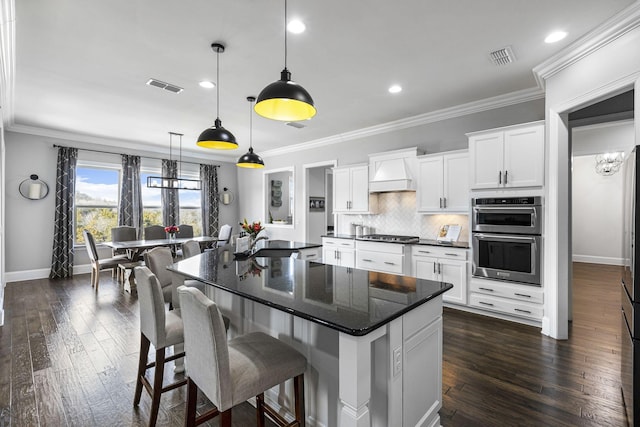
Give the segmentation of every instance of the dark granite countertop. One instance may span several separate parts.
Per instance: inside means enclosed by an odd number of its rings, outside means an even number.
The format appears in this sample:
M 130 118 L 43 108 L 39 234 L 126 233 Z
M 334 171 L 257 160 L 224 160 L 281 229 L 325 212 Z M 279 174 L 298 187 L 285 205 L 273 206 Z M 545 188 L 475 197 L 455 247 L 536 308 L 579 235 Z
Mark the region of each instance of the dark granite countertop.
M 291 241 L 281 240 L 276 240 L 265 239 L 259 240 L 256 244 L 256 250 L 265 249 L 287 249 L 295 251 L 296 250 L 307 249 L 311 248 L 322 247 L 322 243 L 307 243 Z
M 452 288 L 451 284 L 331 265 L 289 258 L 271 257 L 266 258 L 260 257 L 241 260 L 234 260 L 231 246 L 224 246 L 173 264 L 169 270 L 268 306 L 354 336 L 362 336 L 384 325 Z

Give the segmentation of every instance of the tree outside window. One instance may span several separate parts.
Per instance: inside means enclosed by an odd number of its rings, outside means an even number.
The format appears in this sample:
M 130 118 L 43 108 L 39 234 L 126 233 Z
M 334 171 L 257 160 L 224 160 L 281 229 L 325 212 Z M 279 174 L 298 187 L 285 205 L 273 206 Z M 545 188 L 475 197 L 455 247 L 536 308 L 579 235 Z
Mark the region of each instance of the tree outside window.
M 82 232 L 85 229 L 92 233 L 96 243 L 111 240 L 111 228 L 117 226 L 120 171 L 116 168 L 98 167 L 78 165 L 76 169 L 75 212 L 75 240 L 77 244 L 84 244 L 84 238 Z

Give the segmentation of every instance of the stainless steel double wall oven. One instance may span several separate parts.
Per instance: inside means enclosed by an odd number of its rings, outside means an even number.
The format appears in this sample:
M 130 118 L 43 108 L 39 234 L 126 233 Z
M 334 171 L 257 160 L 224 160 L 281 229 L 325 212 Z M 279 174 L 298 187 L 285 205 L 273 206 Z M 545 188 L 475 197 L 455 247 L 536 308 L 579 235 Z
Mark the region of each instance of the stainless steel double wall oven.
M 473 199 L 472 208 L 472 241 L 473 255 L 472 272 L 473 276 L 478 277 L 511 281 L 537 286 L 541 286 L 542 212 L 542 197 L 490 197 Z

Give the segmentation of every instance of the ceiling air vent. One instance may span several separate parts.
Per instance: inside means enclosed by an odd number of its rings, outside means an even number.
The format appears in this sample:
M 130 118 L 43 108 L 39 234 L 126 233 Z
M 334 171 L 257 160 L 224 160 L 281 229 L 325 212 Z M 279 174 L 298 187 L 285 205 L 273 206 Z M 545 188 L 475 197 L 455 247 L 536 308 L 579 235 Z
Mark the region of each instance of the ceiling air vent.
M 292 127 L 299 129 L 306 127 L 304 124 L 297 122 L 286 122 L 285 124 Z
M 508 46 L 494 51 L 489 54 L 491 60 L 494 64 L 499 66 L 506 65 L 515 61 L 515 56 L 511 47 L 512 46 Z
M 175 85 L 170 84 L 156 79 L 151 78 L 145 83 L 148 85 L 160 88 L 169 91 L 173 93 L 179 93 L 183 91 L 184 89 Z

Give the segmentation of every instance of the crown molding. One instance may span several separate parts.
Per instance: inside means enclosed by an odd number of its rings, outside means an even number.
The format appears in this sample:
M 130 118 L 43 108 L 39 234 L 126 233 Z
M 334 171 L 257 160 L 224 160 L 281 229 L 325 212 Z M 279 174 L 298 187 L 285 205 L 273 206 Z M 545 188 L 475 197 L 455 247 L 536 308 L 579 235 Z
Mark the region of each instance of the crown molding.
M 15 7 L 14 0 L 0 0 L 0 89 L 0 104 L 2 120 L 5 126 L 12 124 L 14 119 L 15 74 Z
M 545 89 L 545 81 L 550 77 L 575 63 L 618 38 L 640 26 L 640 1 L 637 1 L 632 4 L 568 46 L 542 63 L 533 68 L 533 73 L 539 87 Z
M 530 88 L 489 98 L 406 118 L 349 132 L 285 147 L 262 151 L 260 156 L 265 157 L 280 155 L 343 142 L 418 126 L 467 115 L 539 99 L 544 98 L 544 92 L 538 88 Z
M 5 129 L 5 131 L 58 139 L 82 144 L 100 145 L 109 148 L 120 148 L 128 152 L 142 152 L 169 155 L 169 147 L 159 146 L 155 144 L 149 144 L 133 141 L 100 137 L 38 127 L 16 124 L 12 124 Z M 229 156 L 214 155 L 197 151 L 183 149 L 182 154 L 188 158 L 202 160 L 205 158 L 210 161 L 231 162 L 235 163 L 235 159 Z M 82 147 L 76 147 L 81 149 Z

